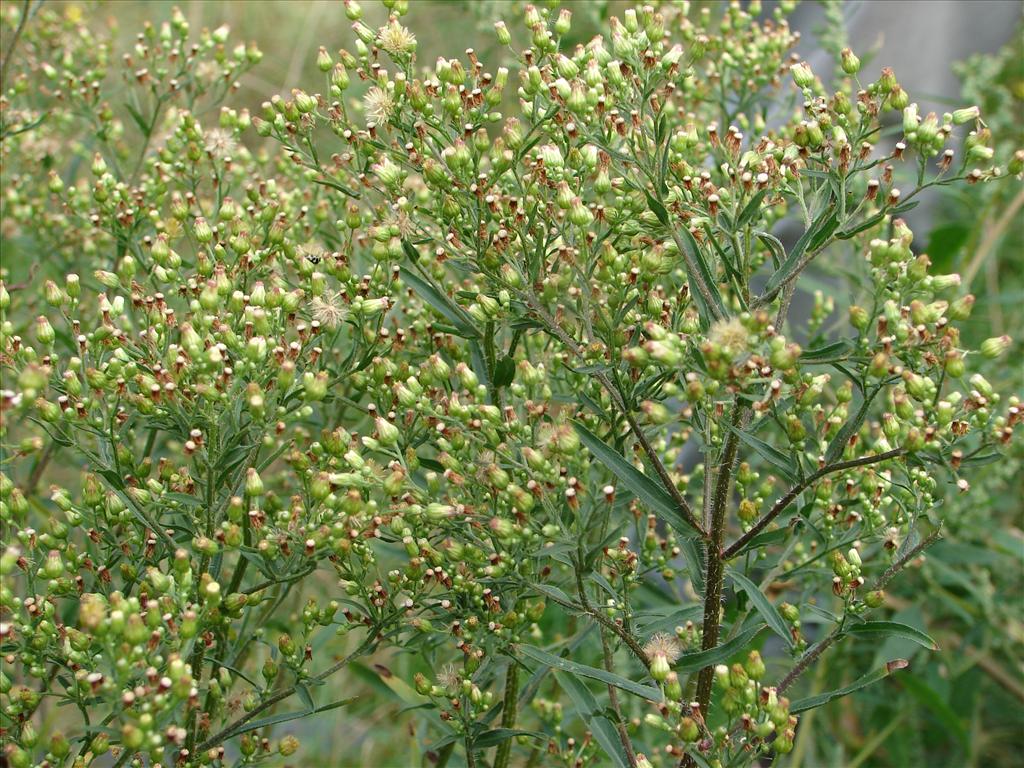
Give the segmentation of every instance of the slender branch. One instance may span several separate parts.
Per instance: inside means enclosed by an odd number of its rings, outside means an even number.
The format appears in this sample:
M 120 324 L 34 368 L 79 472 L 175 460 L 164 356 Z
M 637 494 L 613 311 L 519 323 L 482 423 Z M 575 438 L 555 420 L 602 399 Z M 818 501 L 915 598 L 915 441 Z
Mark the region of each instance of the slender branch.
M 19 21 L 7 50 L 7 53 L 0 65 L 0 89 L 6 89 L 6 79 L 8 67 L 13 57 L 15 49 L 29 17 L 29 12 L 31 4 L 30 0 L 24 0 Z
M 637 761 L 632 744 L 624 723 L 616 689 L 613 685 L 608 684 L 607 688 L 611 707 L 616 716 L 615 726 L 621 743 L 626 754 L 628 762 L 631 768 L 636 768 Z M 613 657 L 606 633 L 601 631 L 601 637 L 605 670 L 613 674 Z M 495 768 L 499 768 L 496 762 Z
M 735 542 L 727 548 L 723 554 L 723 559 L 728 560 L 734 557 L 758 534 L 791 504 L 800 494 L 823 477 L 836 472 L 877 463 L 899 457 L 905 453 L 905 449 L 894 449 L 884 453 L 836 463 L 820 469 L 792 487 L 774 504 L 772 508 Z
M 220 744 L 233 736 L 238 729 L 257 716 L 279 702 L 295 694 L 297 690 L 297 686 L 291 686 L 279 691 L 205 741 L 196 748 L 196 753 L 202 753 Z M 313 678 L 315 682 L 323 681 L 347 665 L 355 658 L 364 653 L 377 642 L 378 631 L 381 625 L 379 624 L 371 628 L 367 636 L 358 648 Z
M 828 635 L 805 652 L 800 658 L 796 664 L 777 686 L 778 693 L 783 693 L 812 664 L 830 647 L 844 635 L 844 628 L 841 623 Z M 919 554 L 938 540 L 941 534 L 941 529 L 937 529 L 899 558 L 869 587 L 871 591 L 883 589 L 895 575 Z
M 576 573 L 577 589 L 581 602 L 580 608 L 570 603 L 566 607 L 581 611 L 595 620 L 603 627 L 615 633 L 633 653 L 647 670 L 650 666 L 650 661 L 646 653 L 633 636 L 622 627 L 602 613 L 592 607 L 586 595 L 581 576 L 578 569 Z
M 651 464 L 665 489 L 670 495 L 688 524 L 706 538 L 708 534 L 694 515 L 692 508 L 673 482 L 660 458 L 646 437 L 630 411 L 621 392 L 604 372 L 598 371 L 592 374 L 606 390 L 617 408 L 621 411 L 635 437 Z M 576 356 L 583 360 L 583 351 L 577 341 L 565 331 L 532 294 L 527 294 L 527 303 L 535 314 L 544 322 L 548 331 L 566 346 Z

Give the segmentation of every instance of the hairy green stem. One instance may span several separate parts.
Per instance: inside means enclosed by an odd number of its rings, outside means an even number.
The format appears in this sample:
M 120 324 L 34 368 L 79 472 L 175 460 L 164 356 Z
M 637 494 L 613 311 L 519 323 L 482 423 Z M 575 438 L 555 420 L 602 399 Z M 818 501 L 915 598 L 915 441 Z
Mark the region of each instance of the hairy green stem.
M 512 729 L 516 726 L 518 702 L 518 665 L 515 659 L 511 659 L 506 674 L 502 718 L 502 728 Z M 493 768 L 508 768 L 511 751 L 512 739 L 508 738 L 501 742 L 497 749 Z
M 607 688 L 611 707 L 616 716 L 615 726 L 621 743 L 625 752 L 630 766 L 635 768 L 637 762 L 634 750 L 624 722 L 615 686 L 608 684 Z M 602 643 L 604 666 L 609 673 L 614 673 L 613 656 L 606 632 L 602 630 L 600 634 Z M 499 768 L 496 763 L 495 768 Z

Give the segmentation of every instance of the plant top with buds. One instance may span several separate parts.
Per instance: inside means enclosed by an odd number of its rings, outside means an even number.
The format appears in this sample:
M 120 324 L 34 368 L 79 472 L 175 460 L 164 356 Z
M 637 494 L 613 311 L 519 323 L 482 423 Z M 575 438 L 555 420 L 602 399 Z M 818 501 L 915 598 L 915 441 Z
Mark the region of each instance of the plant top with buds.
M 930 187 L 1017 182 L 1024 155 L 998 159 L 978 108 L 923 115 L 888 68 L 872 81 L 847 49 L 831 88 L 797 57 L 787 1 L 765 19 L 755 3 L 694 10 L 685 2 L 628 9 L 588 42 L 571 46 L 572 9 L 525 7 L 519 20 L 494 26 L 501 49 L 493 66 L 470 51 L 424 65 L 402 0 L 388 0 L 381 25 L 346 1 L 355 39 L 348 49 L 318 52 L 321 86 L 272 97 L 255 116 L 222 104 L 260 51 L 229 42 L 226 27 L 194 35 L 182 13 L 147 29 L 120 59 L 69 11 L 46 10 L 26 25 L 12 6 L 3 13 L 19 44 L 3 93 L 5 282 L 0 287 L 2 395 L 0 716 L 8 765 L 247 765 L 289 757 L 301 745 L 270 730 L 300 717 L 343 718 L 351 700 L 328 698 L 326 683 L 357 659 L 398 649 L 415 653 L 406 684 L 424 754 L 481 765 L 737 766 L 792 750 L 800 713 L 878 681 L 907 664 L 894 658 L 840 690 L 800 699 L 799 676 L 833 646 L 893 635 L 935 645 L 922 631 L 883 619 L 886 585 L 938 538 L 944 494 L 968 492 L 972 467 L 1014 449 L 1021 401 L 993 390 L 978 366 L 1007 352 L 1008 336 L 965 350 L 957 329 L 973 306 L 955 274 L 934 274 L 903 217 Z M 837 274 L 834 297 L 816 291 L 808 318 L 792 310 L 802 285 Z

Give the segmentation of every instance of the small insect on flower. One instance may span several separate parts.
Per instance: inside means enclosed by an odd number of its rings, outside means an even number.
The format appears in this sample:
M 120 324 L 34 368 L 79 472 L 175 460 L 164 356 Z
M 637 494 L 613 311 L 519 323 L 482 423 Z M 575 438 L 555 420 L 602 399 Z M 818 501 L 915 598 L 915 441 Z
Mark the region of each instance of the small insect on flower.
M 669 634 L 659 632 L 652 636 L 642 648 L 650 660 L 650 674 L 656 681 L 664 681 L 671 670 L 671 664 L 675 662 L 681 653 L 681 648 L 677 639 Z
M 328 293 L 321 297 L 314 297 L 310 303 L 310 310 L 312 319 L 319 322 L 321 326 L 330 329 L 335 329 L 344 321 L 348 314 L 348 309 L 343 303 L 341 291 Z
M 394 113 L 395 103 L 392 95 L 382 88 L 375 86 L 370 88 L 363 98 L 363 104 L 368 123 L 371 127 L 377 127 L 386 124 Z
M 324 254 L 323 249 L 315 243 L 310 242 L 299 246 L 298 251 L 301 256 L 313 265 L 317 265 L 322 261 Z

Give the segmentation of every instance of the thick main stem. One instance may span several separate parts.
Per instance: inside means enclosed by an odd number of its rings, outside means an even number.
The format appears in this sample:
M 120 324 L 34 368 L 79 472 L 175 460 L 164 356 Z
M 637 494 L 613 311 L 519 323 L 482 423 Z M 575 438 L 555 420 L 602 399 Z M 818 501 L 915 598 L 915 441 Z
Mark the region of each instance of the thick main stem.
M 515 660 L 511 659 L 506 673 L 502 720 L 502 728 L 512 729 L 516 726 L 518 698 L 518 665 Z M 511 752 L 512 738 L 501 741 L 497 749 L 493 768 L 507 768 Z
M 727 435 L 713 491 L 710 539 L 708 546 L 705 598 L 704 603 L 702 651 L 717 647 L 721 622 L 721 600 L 724 578 L 724 560 L 722 552 L 732 475 L 737 456 L 739 442 L 736 430 L 743 418 L 743 408 L 737 404 L 734 408 L 729 431 Z M 713 679 L 713 666 L 707 666 L 699 672 L 697 690 L 697 700 L 705 717 L 709 708 Z

